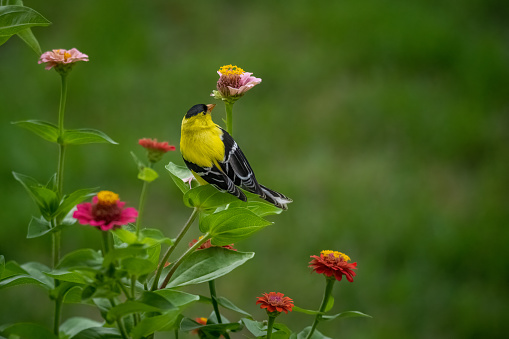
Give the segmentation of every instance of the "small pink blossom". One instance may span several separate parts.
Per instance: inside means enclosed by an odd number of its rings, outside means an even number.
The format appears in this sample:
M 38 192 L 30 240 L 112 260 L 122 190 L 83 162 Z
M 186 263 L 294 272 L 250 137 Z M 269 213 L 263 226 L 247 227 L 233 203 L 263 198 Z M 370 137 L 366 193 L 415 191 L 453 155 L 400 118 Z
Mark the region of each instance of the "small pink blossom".
M 92 198 L 92 203 L 83 203 L 77 205 L 77 210 L 73 213 L 73 217 L 78 220 L 80 224 L 93 226 L 103 231 L 107 231 L 113 229 L 120 228 L 120 226 L 125 225 L 136 220 L 138 213 L 134 207 L 124 208 L 126 202 L 121 202 L 118 195 L 109 191 L 102 191 Z
M 82 53 L 75 48 L 69 50 L 61 49 L 55 49 L 51 51 L 46 52 L 42 54 L 38 62 L 39 64 L 46 63 L 45 69 L 49 70 L 54 67 L 66 65 L 70 65 L 78 61 L 89 61 L 88 55 Z
M 241 68 L 231 65 L 225 65 L 218 70 L 217 72 L 220 77 L 217 83 L 217 90 L 214 90 L 211 95 L 218 99 L 234 102 L 257 84 L 261 83 L 262 79 L 260 78 L 253 77 L 251 72 L 246 72 Z

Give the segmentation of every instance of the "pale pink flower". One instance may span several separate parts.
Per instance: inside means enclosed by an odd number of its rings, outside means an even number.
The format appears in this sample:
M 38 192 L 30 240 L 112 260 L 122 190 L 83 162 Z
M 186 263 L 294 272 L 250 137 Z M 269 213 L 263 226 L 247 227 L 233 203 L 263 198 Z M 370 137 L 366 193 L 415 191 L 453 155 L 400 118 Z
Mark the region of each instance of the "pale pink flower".
M 38 62 L 39 64 L 46 63 L 45 69 L 48 70 L 56 66 L 62 65 L 69 65 L 74 63 L 78 61 L 89 61 L 88 56 L 82 53 L 75 48 L 69 50 L 61 49 L 55 49 L 51 51 L 46 52 L 42 54 Z
M 253 77 L 251 72 L 246 72 L 241 68 L 231 65 L 224 65 L 217 72 L 220 77 L 217 83 L 217 90 L 214 90 L 211 95 L 218 99 L 221 99 L 227 101 L 235 101 L 242 96 L 249 90 L 258 84 L 263 80 L 260 78 Z

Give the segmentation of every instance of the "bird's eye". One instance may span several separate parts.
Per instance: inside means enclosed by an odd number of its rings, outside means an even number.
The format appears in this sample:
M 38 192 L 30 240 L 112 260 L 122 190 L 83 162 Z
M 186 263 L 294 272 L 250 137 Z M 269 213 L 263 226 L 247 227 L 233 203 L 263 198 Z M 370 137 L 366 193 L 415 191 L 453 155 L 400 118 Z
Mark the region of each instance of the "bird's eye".
M 202 112 L 203 115 L 206 115 L 206 112 Z

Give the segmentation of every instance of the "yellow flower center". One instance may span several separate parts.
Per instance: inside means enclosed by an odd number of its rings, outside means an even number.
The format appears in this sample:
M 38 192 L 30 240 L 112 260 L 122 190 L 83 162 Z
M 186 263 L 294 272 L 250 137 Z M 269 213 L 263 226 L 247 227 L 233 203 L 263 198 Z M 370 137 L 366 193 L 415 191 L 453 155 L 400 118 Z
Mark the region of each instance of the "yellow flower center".
M 229 64 L 229 65 L 222 66 L 219 70 L 219 72 L 223 75 L 227 75 L 225 76 L 232 75 L 240 75 L 244 73 L 245 73 L 243 69 L 238 67 L 234 65 Z
M 98 204 L 103 205 L 114 205 L 119 199 L 119 195 L 113 192 L 109 191 L 100 191 L 97 195 L 98 200 Z
M 71 57 L 71 54 L 67 52 L 65 52 L 64 55 L 64 59 L 66 60 Z
M 341 258 L 346 262 L 350 260 L 350 257 L 345 254 L 341 252 L 328 250 L 325 250 L 321 251 L 321 253 L 324 257 L 328 257 L 332 254 L 335 258 Z

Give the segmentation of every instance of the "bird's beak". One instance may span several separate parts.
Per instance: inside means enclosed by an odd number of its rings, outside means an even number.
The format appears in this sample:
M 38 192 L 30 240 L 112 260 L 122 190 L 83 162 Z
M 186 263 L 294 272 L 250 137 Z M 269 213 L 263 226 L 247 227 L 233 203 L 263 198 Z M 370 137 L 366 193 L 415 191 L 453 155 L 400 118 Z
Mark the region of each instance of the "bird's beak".
M 213 110 L 216 105 L 217 104 L 210 104 L 206 105 L 207 107 L 207 113 L 208 113 L 210 114 L 212 110 Z

